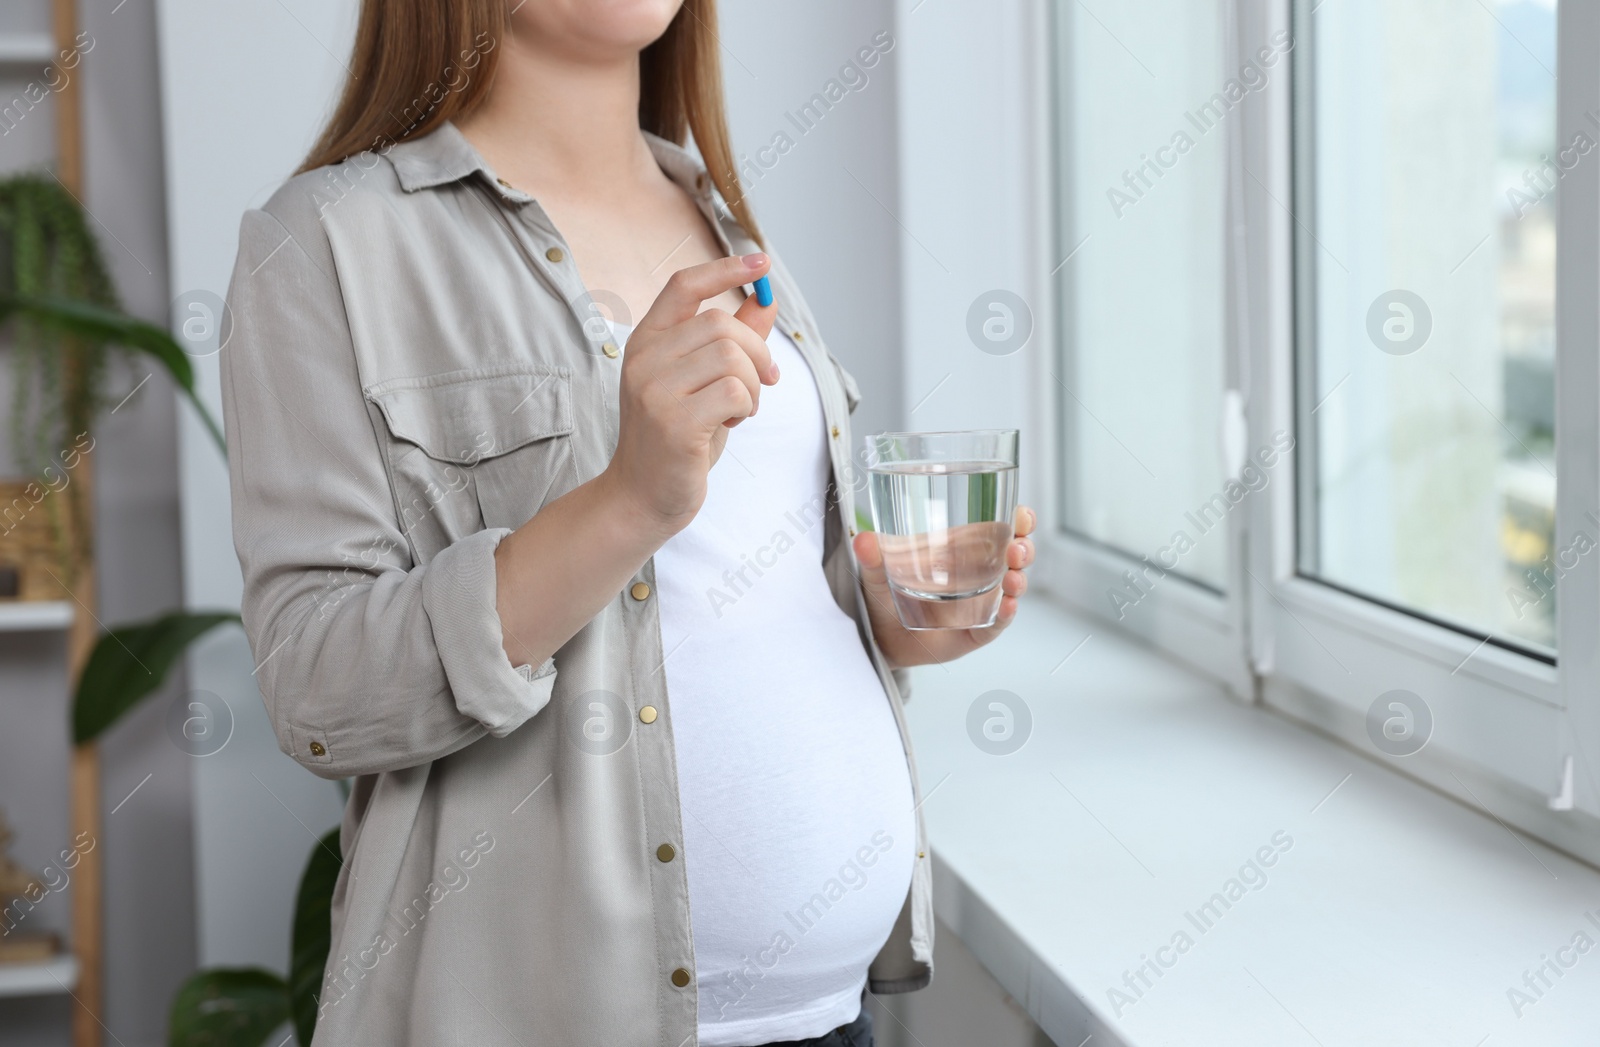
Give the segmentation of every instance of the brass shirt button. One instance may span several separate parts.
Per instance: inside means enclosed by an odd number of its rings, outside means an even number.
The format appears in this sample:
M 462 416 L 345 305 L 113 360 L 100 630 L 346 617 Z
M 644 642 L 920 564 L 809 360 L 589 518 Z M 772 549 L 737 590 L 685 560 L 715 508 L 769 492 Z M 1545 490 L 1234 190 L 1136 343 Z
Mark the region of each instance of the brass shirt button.
M 503 178 L 496 178 L 499 185 L 507 189 L 511 189 L 514 187 L 508 181 Z
M 831 434 L 834 439 L 838 439 L 841 435 L 840 430 L 836 425 L 831 428 Z
M 797 342 L 803 342 L 804 338 L 803 333 L 797 329 L 791 332 L 791 338 Z
M 630 590 L 630 594 L 635 601 L 644 601 L 651 595 L 651 587 L 646 583 L 641 581 L 633 584 Z
M 678 968 L 673 971 L 670 977 L 673 985 L 680 988 L 685 987 L 690 983 L 691 977 L 688 971 L 682 968 Z
M 612 359 L 616 359 L 620 354 L 620 350 L 616 343 L 608 341 L 602 344 L 602 351 L 605 356 Z
M 309 750 L 312 756 L 317 757 L 323 757 L 326 753 L 326 749 L 321 743 L 314 741 L 309 744 Z
M 548 260 L 553 263 L 559 263 L 563 261 L 565 257 L 564 251 L 559 247 L 551 247 L 545 253 Z
M 646 705 L 639 710 L 638 717 L 642 723 L 649 724 L 655 722 L 658 714 L 656 708 L 653 706 Z
M 672 845 L 664 843 L 657 848 L 656 855 L 659 861 L 663 863 L 670 863 L 676 855 L 675 850 Z

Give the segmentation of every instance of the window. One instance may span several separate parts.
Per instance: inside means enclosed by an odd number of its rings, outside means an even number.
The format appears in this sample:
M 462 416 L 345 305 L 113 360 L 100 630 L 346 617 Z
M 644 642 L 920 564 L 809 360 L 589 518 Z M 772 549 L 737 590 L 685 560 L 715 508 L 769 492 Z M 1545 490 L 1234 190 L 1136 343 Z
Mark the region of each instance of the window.
M 1326 4 L 1314 16 L 1308 102 L 1296 163 L 1302 169 L 1300 268 L 1301 571 L 1323 581 L 1473 633 L 1541 652 L 1555 649 L 1555 366 L 1556 196 L 1563 173 L 1556 133 L 1556 14 L 1553 0 L 1500 0 L 1454 5 L 1392 0 L 1382 4 Z
M 1056 5 L 1052 55 L 1055 219 L 1047 264 L 1058 309 L 1054 354 L 1040 362 L 1037 381 L 1055 391 L 1055 524 L 1044 581 L 1084 608 L 1144 637 L 1229 685 L 1368 752 L 1560 845 L 1600 861 L 1600 762 L 1600 687 L 1600 169 L 1600 8 L 1555 0 L 1249 0 L 1085 2 Z M 1194 509 L 1240 487 L 1221 530 L 1195 532 Z M 1252 457 L 1293 443 L 1262 483 L 1240 485 Z M 1420 734 L 1402 746 L 1388 733 L 1397 705 Z M 1184 529 L 1196 541 L 1175 560 L 1161 552 Z
M 1343 4 L 1294 0 L 1291 27 L 1296 41 L 1292 98 L 1252 130 L 1261 165 L 1247 223 L 1263 231 L 1251 290 L 1284 319 L 1251 344 L 1258 415 L 1280 419 L 1298 434 L 1294 491 L 1252 517 L 1252 644 L 1265 700 L 1463 798 L 1573 850 L 1600 856 L 1600 779 L 1584 754 L 1600 754 L 1596 530 L 1597 394 L 1592 288 L 1600 271 L 1593 103 L 1600 77 L 1587 55 L 1600 35 L 1600 13 L 1546 0 L 1497 0 L 1442 6 L 1419 0 Z M 1417 733 L 1401 746 L 1386 732 L 1392 727 Z M 1270 22 L 1276 4 L 1244 5 Z
M 1111 589 L 1107 602 L 1124 610 L 1168 571 L 1219 592 L 1227 587 L 1227 511 L 1213 500 L 1225 483 L 1221 444 L 1225 383 L 1224 202 L 1229 118 L 1234 102 L 1225 99 L 1224 20 L 1222 0 L 1143 0 L 1058 7 L 1057 167 L 1068 190 L 1057 207 L 1057 298 L 1060 308 L 1060 361 L 1051 373 L 1060 419 L 1060 521 L 1068 531 L 1125 555 L 1139 582 Z

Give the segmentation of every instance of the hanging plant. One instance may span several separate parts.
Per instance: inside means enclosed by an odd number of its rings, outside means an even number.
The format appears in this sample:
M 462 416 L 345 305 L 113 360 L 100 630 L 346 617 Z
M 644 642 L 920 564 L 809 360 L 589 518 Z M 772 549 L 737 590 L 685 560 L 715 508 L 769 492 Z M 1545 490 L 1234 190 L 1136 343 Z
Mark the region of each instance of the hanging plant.
M 31 315 L 20 314 L 11 326 L 10 346 L 13 372 L 12 441 L 16 465 L 32 475 L 43 474 L 89 430 L 102 404 L 107 357 L 107 342 L 52 326 Z M 8 298 L 65 300 L 115 310 L 118 302 L 97 243 L 77 202 L 53 177 L 27 174 L 0 181 L 0 295 Z M 89 562 L 91 528 L 80 484 L 65 487 L 65 521 L 57 499 L 48 500 L 69 584 L 79 565 Z
M 114 348 L 144 353 L 162 366 L 189 398 L 219 449 L 223 443 L 221 429 L 196 395 L 191 361 L 165 330 L 122 314 L 95 237 L 80 205 L 54 177 L 28 174 L 0 180 L 0 326 L 9 325 L 13 374 L 12 435 L 14 464 L 28 474 L 43 475 L 54 489 L 88 442 L 97 413 L 110 402 L 103 392 L 109 354 Z M 48 499 L 50 519 L 58 540 L 60 564 L 69 585 L 80 567 L 92 561 L 90 509 L 83 485 L 64 483 L 64 502 Z

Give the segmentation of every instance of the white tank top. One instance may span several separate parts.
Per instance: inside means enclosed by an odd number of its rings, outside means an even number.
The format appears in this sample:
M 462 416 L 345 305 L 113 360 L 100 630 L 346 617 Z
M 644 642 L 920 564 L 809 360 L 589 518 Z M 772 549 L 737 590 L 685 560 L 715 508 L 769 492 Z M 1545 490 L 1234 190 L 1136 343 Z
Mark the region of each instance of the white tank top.
M 735 1047 L 817 1037 L 856 1018 L 868 965 L 888 938 L 909 889 L 916 845 L 910 776 L 893 712 L 852 620 L 835 604 L 822 569 L 825 488 L 830 474 L 825 423 L 813 374 L 788 335 L 775 330 L 767 342 L 782 373 L 778 385 L 763 388 L 758 414 L 730 431 L 725 451 L 710 473 L 707 500 L 694 521 L 656 553 L 655 570 L 680 793 L 698 993 L 699 1042 L 706 1047 Z

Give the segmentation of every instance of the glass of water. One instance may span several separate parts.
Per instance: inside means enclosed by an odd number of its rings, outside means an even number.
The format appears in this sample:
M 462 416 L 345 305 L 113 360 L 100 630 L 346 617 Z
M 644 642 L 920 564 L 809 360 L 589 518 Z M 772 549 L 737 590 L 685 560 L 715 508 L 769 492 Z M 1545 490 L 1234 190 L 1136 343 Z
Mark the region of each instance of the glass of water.
M 882 433 L 866 437 L 871 509 L 897 614 L 907 629 L 919 630 L 972 628 L 993 625 L 998 613 L 1008 545 L 1012 540 L 1017 487 L 1018 429 L 919 433 Z

